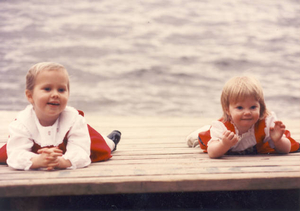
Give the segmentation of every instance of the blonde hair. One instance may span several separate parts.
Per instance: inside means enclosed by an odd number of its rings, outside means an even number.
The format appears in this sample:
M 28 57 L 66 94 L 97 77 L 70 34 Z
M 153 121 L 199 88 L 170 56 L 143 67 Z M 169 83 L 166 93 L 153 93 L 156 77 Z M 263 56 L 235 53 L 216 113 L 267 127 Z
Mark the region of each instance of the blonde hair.
M 42 62 L 34 65 L 30 68 L 26 76 L 26 89 L 31 91 L 34 89 L 35 83 L 36 78 L 40 72 L 45 71 L 57 70 L 61 71 L 65 71 L 68 76 L 68 73 L 66 69 L 63 65 L 53 62 Z M 69 91 L 69 81 L 67 85 Z
M 230 120 L 230 116 L 226 113 L 228 112 L 230 103 L 237 103 L 238 101 L 242 101 L 246 98 L 249 97 L 253 97 L 259 102 L 260 106 L 260 119 L 262 119 L 268 115 L 268 111 L 264 100 L 263 90 L 258 80 L 257 81 L 254 77 L 248 76 L 240 76 L 238 77 L 234 77 L 229 80 L 225 85 L 223 88 L 221 96 L 221 103 L 223 111 L 223 117 L 222 119 L 224 122 Z

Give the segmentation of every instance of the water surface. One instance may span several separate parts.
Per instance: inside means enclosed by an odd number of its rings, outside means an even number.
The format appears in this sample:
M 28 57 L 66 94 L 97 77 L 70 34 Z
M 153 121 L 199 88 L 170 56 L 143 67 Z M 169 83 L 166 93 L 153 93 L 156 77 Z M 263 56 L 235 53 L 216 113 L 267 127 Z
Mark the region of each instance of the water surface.
M 123 1 L 119 0 L 85 1 L 43 1 L 33 0 L 19 1 L 0 1 L 0 110 L 22 110 L 27 104 L 24 94 L 25 74 L 33 64 L 43 61 L 54 61 L 63 64 L 68 70 L 71 76 L 71 96 L 69 105 L 88 112 L 98 112 L 103 115 L 141 115 L 212 117 L 218 118 L 221 114 L 221 107 L 219 101 L 222 87 L 227 80 L 236 75 L 253 74 L 260 80 L 264 89 L 267 106 L 281 118 L 300 118 L 300 30 L 300 2 L 295 0 L 266 0 L 262 1 L 232 0 L 209 1 L 205 0 L 165 0 Z

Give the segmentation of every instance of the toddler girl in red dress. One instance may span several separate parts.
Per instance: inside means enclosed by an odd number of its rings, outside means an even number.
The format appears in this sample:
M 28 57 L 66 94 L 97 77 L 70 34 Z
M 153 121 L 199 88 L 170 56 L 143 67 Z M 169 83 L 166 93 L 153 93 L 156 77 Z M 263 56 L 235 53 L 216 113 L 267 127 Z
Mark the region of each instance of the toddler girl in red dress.
M 66 105 L 69 98 L 69 78 L 67 70 L 61 65 L 53 62 L 43 62 L 35 65 L 28 71 L 26 78 L 26 88 L 25 92 L 27 99 L 30 103 L 24 110 L 19 113 L 16 119 L 9 126 L 9 138 L 7 144 L 0 149 L 0 162 L 6 163 L 13 168 L 23 170 L 45 168 L 49 170 L 56 169 L 73 169 L 86 167 L 92 162 L 108 160 L 111 156 L 111 152 L 114 151 L 121 138 L 121 133 L 116 130 L 109 134 L 108 137 L 103 137 L 95 130 L 87 124 L 82 114 L 84 113 Z

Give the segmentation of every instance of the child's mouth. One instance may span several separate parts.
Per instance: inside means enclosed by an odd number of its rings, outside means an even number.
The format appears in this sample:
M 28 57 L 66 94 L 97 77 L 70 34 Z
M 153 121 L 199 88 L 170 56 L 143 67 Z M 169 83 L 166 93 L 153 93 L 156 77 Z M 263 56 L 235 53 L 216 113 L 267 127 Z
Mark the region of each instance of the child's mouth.
M 52 103 L 50 102 L 46 104 L 49 104 L 47 105 L 59 106 L 61 104 L 57 103 Z

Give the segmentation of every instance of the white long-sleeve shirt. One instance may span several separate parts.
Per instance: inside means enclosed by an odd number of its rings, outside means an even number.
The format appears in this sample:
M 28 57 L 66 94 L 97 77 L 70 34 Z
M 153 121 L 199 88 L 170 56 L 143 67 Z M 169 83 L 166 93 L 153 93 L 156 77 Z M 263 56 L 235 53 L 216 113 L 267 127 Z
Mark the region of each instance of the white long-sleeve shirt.
M 255 135 L 254 124 L 248 131 L 240 136 L 239 137 L 239 142 L 229 149 L 234 152 L 237 152 L 245 150 L 256 145 L 257 143 Z M 208 147 L 211 142 L 218 141 L 222 141 L 222 138 L 224 133 L 227 129 L 224 124 L 220 121 L 213 121 L 212 124 L 210 131 L 211 139 L 208 143 Z M 275 123 L 273 122 L 277 121 L 277 118 L 274 112 L 272 112 L 267 116 L 265 120 L 266 126 L 264 129 L 264 131 L 266 135 L 263 141 L 264 143 L 269 142 L 270 147 L 275 148 L 275 146 L 270 136 L 270 127 L 274 127 Z M 234 125 L 236 134 L 238 134 L 239 133 L 237 127 L 233 124 Z
M 66 147 L 66 152 L 63 156 L 64 159 L 69 159 L 72 165 L 70 169 L 80 168 L 88 166 L 91 162 L 90 157 L 90 148 L 91 142 L 86 121 L 81 115 L 79 115 L 77 110 L 71 107 L 66 107 L 57 120 L 52 126 L 44 127 L 40 123 L 31 104 L 24 110 L 19 113 L 16 120 L 9 125 L 9 139 L 7 143 L 7 152 L 8 156 L 7 163 L 12 168 L 24 170 L 29 170 L 32 164 L 31 158 L 39 155 L 30 151 L 34 143 L 34 142 L 42 147 L 53 146 L 57 146 L 62 143 L 67 133 L 68 143 Z

